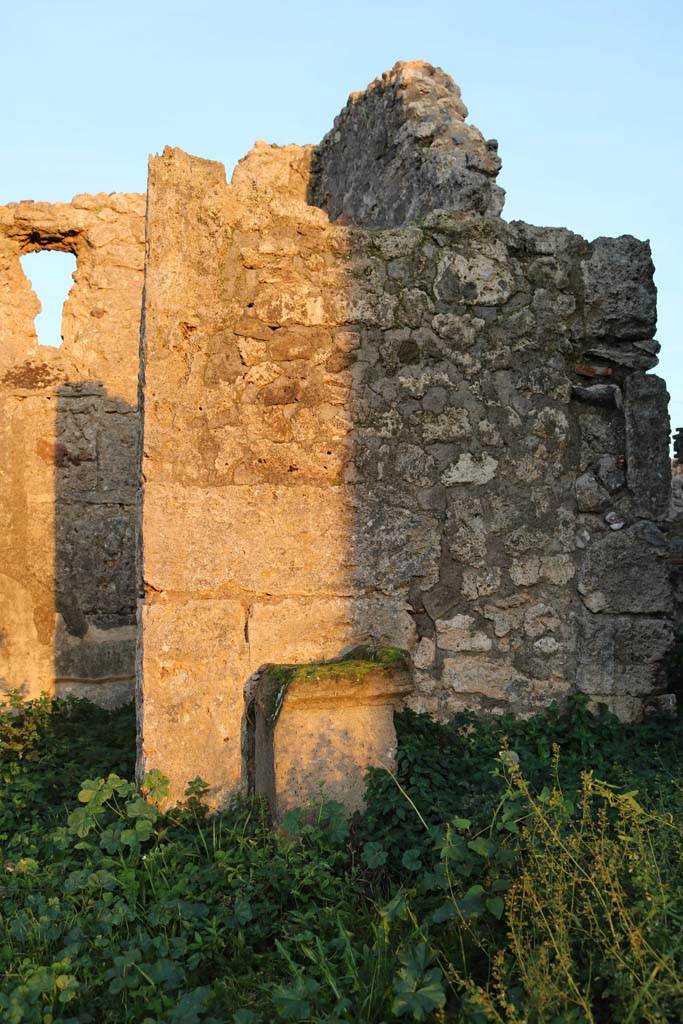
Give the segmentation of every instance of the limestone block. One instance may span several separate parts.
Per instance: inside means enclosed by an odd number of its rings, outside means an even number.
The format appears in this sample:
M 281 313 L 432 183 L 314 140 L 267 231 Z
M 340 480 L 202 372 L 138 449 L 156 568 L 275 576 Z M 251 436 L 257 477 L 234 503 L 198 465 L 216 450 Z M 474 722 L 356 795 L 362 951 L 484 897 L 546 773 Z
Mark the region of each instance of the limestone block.
M 240 601 L 228 599 L 178 600 L 147 603 L 140 608 L 143 641 L 138 672 L 139 759 L 138 770 L 141 775 L 153 768 L 160 769 L 171 781 L 170 804 L 182 798 L 187 782 L 199 775 L 209 784 L 208 803 L 214 808 L 221 807 L 241 784 L 241 735 L 244 706 L 243 689 L 249 674 L 247 643 L 245 638 L 246 610 Z
M 599 706 L 603 705 L 622 722 L 628 723 L 641 721 L 644 715 L 645 703 L 642 699 L 631 696 L 599 695 L 591 698 L 588 705 L 593 712 L 597 713 Z
M 663 664 L 673 645 L 674 631 L 670 620 L 662 618 L 602 615 L 596 615 L 584 609 L 578 616 L 576 684 L 579 689 L 592 695 L 643 696 L 664 686 Z
M 347 544 L 347 557 L 352 566 L 352 576 L 355 586 L 365 589 L 374 587 L 387 592 L 395 591 L 418 579 L 425 589 L 437 581 L 441 542 L 439 521 L 435 516 L 395 506 L 368 494 L 358 496 L 350 526 Z
M 478 498 L 469 496 L 453 498 L 449 497 L 446 530 L 450 551 L 455 560 L 470 566 L 485 568 L 487 556 L 487 527 L 484 515 L 484 505 Z
M 462 614 L 457 614 L 448 619 L 438 619 L 436 623 L 437 645 L 439 649 L 447 651 L 489 651 L 492 646 L 492 640 L 486 633 L 475 630 L 475 617 Z
M 626 478 L 622 468 L 623 460 L 621 460 L 621 464 L 612 454 L 604 453 L 598 459 L 596 465 L 596 475 L 604 487 L 611 493 L 615 493 L 625 486 Z
M 671 494 L 671 462 L 669 450 L 669 435 L 668 396 L 665 380 L 639 371 L 627 377 L 625 389 L 626 458 L 628 486 L 633 495 L 634 507 L 637 514 L 646 518 L 655 519 L 666 516 Z
M 134 503 L 139 484 L 139 472 L 137 462 L 140 420 L 129 411 L 107 412 L 101 417 L 99 435 L 98 486 L 101 493 L 120 501 Z
M 247 627 L 250 668 L 255 671 L 267 663 L 275 663 L 279 659 L 293 663 L 327 660 L 340 656 L 348 649 L 372 641 L 411 650 L 415 643 L 416 630 L 406 594 L 335 596 L 316 595 L 308 598 L 293 597 L 268 601 L 262 598 L 250 607 Z
M 86 700 L 103 708 L 112 709 L 131 703 L 135 697 L 135 681 L 133 677 L 121 680 L 91 681 L 82 681 L 56 679 L 54 696 L 60 699 L 69 697 L 81 700 Z
M 498 590 L 501 584 L 501 573 L 499 568 L 492 567 L 482 570 L 476 570 L 468 569 L 463 572 L 462 592 L 465 597 L 471 600 L 492 595 Z
M 465 483 L 477 485 L 485 484 L 495 476 L 498 461 L 487 454 L 477 457 L 468 452 L 461 455 L 456 462 L 448 467 L 441 475 L 441 482 L 446 486 Z
M 413 656 L 413 663 L 415 667 L 420 673 L 424 677 L 434 685 L 434 681 L 427 670 L 431 669 L 434 661 L 436 650 L 436 646 L 434 640 L 429 637 L 422 637 L 419 641 L 415 649 Z
M 267 795 L 274 819 L 279 821 L 287 810 L 317 802 L 322 798 L 341 802 L 349 814 L 363 808 L 364 772 L 371 766 L 395 769 L 396 739 L 392 715 L 413 689 L 409 668 L 401 653 L 388 648 L 378 652 L 373 658 L 365 651 L 352 652 L 346 660 L 301 667 L 271 666 L 260 675 L 253 693 L 253 778 L 255 792 Z
M 577 478 L 575 485 L 575 490 L 578 509 L 583 512 L 592 511 L 598 511 L 605 508 L 609 501 L 609 494 L 597 479 L 592 472 L 586 472 Z
M 592 343 L 585 353 L 588 358 L 597 358 L 626 367 L 633 370 L 650 370 L 658 364 L 658 354 L 661 347 L 659 343 L 653 339 L 646 339 L 627 342 L 620 341 L 612 343 L 605 341 L 601 343 Z
M 146 582 L 157 590 L 208 591 L 230 583 L 251 592 L 287 596 L 293 592 L 306 595 L 343 591 L 349 556 L 348 538 L 350 515 L 340 488 L 307 486 L 292 487 L 254 486 L 201 488 L 148 482 L 144 514 Z M 216 545 L 216 536 L 223 535 L 225 542 Z
M 653 523 L 643 522 L 594 540 L 583 552 L 583 558 L 578 571 L 577 585 L 587 607 L 595 612 L 657 614 L 671 614 L 672 599 L 667 560 L 667 546 L 665 537 Z
M 58 609 L 71 627 L 74 622 L 74 614 L 92 618 L 95 625 L 118 625 L 131 622 L 134 617 L 136 593 L 135 568 L 135 508 L 130 505 L 95 501 L 82 504 L 65 498 L 58 501 L 55 527 L 56 541 L 55 591 Z
M 591 243 L 589 257 L 581 264 L 585 291 L 586 334 L 589 338 L 605 336 L 619 340 L 648 339 L 653 336 L 656 325 L 656 290 L 653 280 L 653 267 L 649 243 L 640 241 L 629 235 L 624 235 L 617 238 L 597 238 Z
M 55 638 L 55 668 L 56 682 L 64 688 L 65 684 L 83 685 L 89 682 L 94 684 L 93 693 L 105 691 L 107 683 L 128 683 L 131 688 L 135 677 L 135 651 L 137 630 L 135 624 L 102 630 L 90 624 L 83 636 L 75 635 L 68 630 L 62 616 L 58 616 Z
M 465 654 L 457 657 L 444 659 L 443 680 L 445 684 L 458 694 L 479 695 L 503 703 L 516 700 L 520 689 L 520 682 L 528 683 L 505 658 L 497 658 L 488 654 Z
M 504 264 L 485 255 L 477 255 L 466 258 L 462 254 L 447 254 L 443 257 L 435 282 L 435 293 L 439 299 L 453 303 L 466 303 L 471 305 L 490 306 L 500 305 L 508 299 L 512 291 L 513 279 L 508 267 Z

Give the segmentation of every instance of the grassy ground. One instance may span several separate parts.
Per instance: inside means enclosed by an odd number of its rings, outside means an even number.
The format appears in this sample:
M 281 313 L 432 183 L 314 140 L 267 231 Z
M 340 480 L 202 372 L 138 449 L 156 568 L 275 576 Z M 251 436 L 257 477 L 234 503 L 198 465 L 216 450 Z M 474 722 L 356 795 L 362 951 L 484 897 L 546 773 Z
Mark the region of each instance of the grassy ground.
M 529 722 L 479 721 L 464 715 L 445 727 L 409 713 L 398 716 L 399 764 L 396 778 L 375 770 L 368 777 L 368 811 L 350 824 L 332 802 L 292 813 L 275 834 L 260 803 L 243 800 L 219 816 L 206 817 L 201 806 L 202 781 L 191 782 L 185 807 L 163 816 L 155 807 L 165 780 L 152 773 L 140 794 L 133 785 L 134 717 L 130 708 L 108 713 L 83 703 L 32 702 L 0 715 L 0 1022 L 52 1024 L 265 1024 L 272 1021 L 359 1022 L 422 1021 L 537 1023 L 683 1021 L 683 833 L 683 725 L 668 720 L 624 727 L 607 715 L 592 717 L 578 698 L 564 715 L 554 712 Z

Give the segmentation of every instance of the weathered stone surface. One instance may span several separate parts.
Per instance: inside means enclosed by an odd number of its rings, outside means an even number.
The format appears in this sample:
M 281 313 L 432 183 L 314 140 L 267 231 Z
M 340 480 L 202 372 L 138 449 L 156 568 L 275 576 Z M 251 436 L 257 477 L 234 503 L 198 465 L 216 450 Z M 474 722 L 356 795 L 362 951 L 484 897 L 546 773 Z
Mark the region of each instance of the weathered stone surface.
M 79 686 L 93 685 L 92 693 L 98 690 L 104 694 L 109 683 L 126 683 L 132 693 L 134 671 L 130 671 L 135 662 L 135 651 L 137 635 L 136 624 L 100 629 L 90 624 L 82 637 L 70 632 L 62 617 L 58 615 L 55 637 L 55 668 L 58 685 L 69 685 L 73 693 L 77 695 Z
M 273 817 L 278 821 L 288 809 L 318 803 L 321 799 L 332 799 L 342 803 L 348 813 L 363 809 L 364 774 L 370 765 L 395 770 L 396 737 L 392 715 L 413 689 L 407 665 L 401 659 L 385 664 L 358 659 L 354 653 L 349 660 L 298 669 L 291 667 L 269 668 L 263 672 L 253 688 L 253 784 L 256 791 L 268 797 Z
M 629 487 L 634 496 L 634 511 L 640 516 L 651 519 L 664 518 L 667 513 L 671 492 L 671 464 L 669 452 L 669 440 L 670 426 L 668 412 L 668 395 L 665 382 L 659 377 L 637 372 L 628 377 L 625 393 L 626 455 Z
M 575 490 L 578 509 L 582 511 L 598 511 L 605 507 L 610 499 L 609 493 L 596 478 L 592 472 L 587 472 L 578 477 L 575 483 Z
M 506 660 L 483 655 L 463 655 L 456 658 L 447 658 L 444 664 L 444 682 L 459 693 L 480 695 L 502 704 L 509 700 L 512 694 L 514 700 L 522 693 L 528 681 L 522 680 Z
M 619 460 L 609 453 L 604 453 L 597 459 L 595 471 L 600 483 L 612 494 L 618 491 L 626 485 L 626 478 L 622 466 L 623 460 Z M 625 415 L 628 417 L 628 410 Z
M 221 806 L 249 774 L 242 743 L 249 678 L 265 664 L 335 658 L 360 642 L 405 647 L 416 670 L 409 706 L 444 719 L 463 708 L 530 713 L 577 686 L 629 717 L 667 703 L 661 669 L 670 641 L 671 598 L 661 524 L 670 511 L 666 395 L 662 381 L 642 373 L 656 363 L 655 298 L 649 246 L 628 236 L 589 243 L 569 231 L 502 222 L 496 146 L 468 124 L 458 88 L 442 71 L 419 62 L 400 64 L 351 100 L 320 147 L 254 145 L 227 183 L 222 165 L 169 149 L 150 163 L 140 387 L 146 409 L 139 495 L 138 336 L 144 253 L 144 196 L 80 196 L 69 205 L 20 203 L 0 210 L 0 681 L 33 696 L 42 689 L 116 704 L 131 692 L 136 597 L 141 597 L 138 663 L 140 770 L 159 766 L 172 777 L 174 800 L 197 773 L 210 781 L 212 806 Z M 315 773 L 333 781 L 334 750 L 349 769 L 332 782 L 357 807 L 361 766 L 393 745 L 389 698 L 371 688 L 357 707 L 336 691 L 324 708 L 304 686 L 289 718 L 303 722 L 309 761 L 296 763 L 296 728 L 289 743 L 294 801 L 309 792 Z M 19 255 L 41 247 L 76 252 L 79 267 L 64 313 L 61 349 L 37 347 L 32 324 L 38 305 L 19 264 Z
M 660 350 L 660 344 L 654 340 L 646 340 L 642 341 L 607 343 L 592 343 L 586 354 L 590 357 L 596 357 L 635 370 L 649 370 L 656 366 L 659 360 L 657 354 Z
M 669 615 L 673 609 L 667 562 L 668 555 L 666 538 L 652 522 L 642 522 L 615 533 L 611 533 L 596 540 L 585 549 L 578 575 L 578 589 L 588 607 L 595 612 L 653 614 Z
M 673 645 L 674 633 L 671 621 L 667 619 L 625 616 L 597 615 L 585 611 L 579 615 L 576 680 L 579 689 L 593 695 L 632 696 L 645 696 L 664 687 L 666 682 L 663 668 L 664 662 Z
M 119 701 L 133 688 L 136 588 L 134 561 L 135 506 L 138 484 L 137 451 L 139 424 L 137 405 L 139 329 L 144 253 L 144 195 L 77 195 L 71 203 L 57 204 L 23 202 L 0 208 L 0 567 L 0 691 L 17 686 L 26 696 L 72 693 L 107 704 Z M 74 253 L 77 261 L 74 283 L 63 309 L 61 347 L 38 346 L 33 319 L 41 306 L 21 268 L 20 255 L 44 249 Z
M 331 131 L 316 150 L 310 194 L 312 202 L 326 210 L 334 221 L 343 215 L 362 227 L 394 227 L 419 219 L 431 211 L 441 209 L 472 210 L 480 214 L 499 214 L 505 193 L 494 183 L 501 165 L 495 140 L 485 141 L 478 129 L 464 122 L 468 112 L 461 99 L 459 87 L 441 70 L 421 61 L 396 63 L 393 69 L 374 81 L 364 92 L 352 94 Z
M 407 599 L 401 604 L 393 597 L 378 594 L 365 597 L 360 595 L 328 598 L 318 595 L 313 598 L 290 598 L 255 604 L 249 608 L 247 634 L 250 670 L 255 671 L 279 657 L 290 663 L 327 660 L 337 657 L 348 647 L 365 642 L 375 642 L 412 650 L 416 641 L 416 630 Z
M 485 453 L 478 458 L 467 452 L 460 456 L 457 461 L 446 468 L 440 477 L 442 482 L 446 487 L 464 483 L 477 485 L 486 483 L 495 476 L 498 461 Z
M 131 703 L 135 697 L 135 683 L 132 677 L 120 681 L 108 679 L 104 683 L 96 681 L 75 682 L 67 679 L 58 679 L 55 684 L 53 696 L 59 699 L 74 698 L 91 702 L 105 708 L 114 709 Z
M 141 612 L 143 671 L 138 678 L 138 711 L 141 741 L 138 764 L 139 775 L 161 765 L 171 781 L 170 803 L 182 799 L 188 781 L 199 774 L 209 785 L 208 802 L 213 807 L 222 806 L 242 781 L 241 723 L 243 712 L 243 686 L 249 674 L 248 648 L 245 633 L 247 609 L 238 599 L 176 599 L 171 602 L 146 603 Z
M 458 614 L 449 619 L 440 619 L 436 621 L 437 644 L 439 649 L 447 651 L 489 651 L 492 646 L 492 640 L 485 632 L 477 631 L 475 620 L 472 616 Z
M 618 408 L 621 408 L 623 401 L 621 390 L 617 385 L 609 384 L 594 384 L 590 386 L 581 386 L 575 385 L 572 389 L 573 397 L 581 401 L 607 406 L 614 405 Z
M 656 289 L 653 282 L 654 267 L 652 263 L 649 243 L 640 241 L 627 234 L 616 238 L 597 238 L 591 243 L 589 256 L 582 265 L 585 294 L 585 327 L 588 338 L 606 337 L 625 341 L 652 338 L 656 327 Z

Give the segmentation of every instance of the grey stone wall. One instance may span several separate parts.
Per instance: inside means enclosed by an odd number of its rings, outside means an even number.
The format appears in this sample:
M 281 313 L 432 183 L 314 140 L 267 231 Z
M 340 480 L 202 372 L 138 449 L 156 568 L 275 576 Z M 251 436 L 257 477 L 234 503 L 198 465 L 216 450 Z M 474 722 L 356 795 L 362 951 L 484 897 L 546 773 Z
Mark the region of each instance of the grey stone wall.
M 367 228 L 399 226 L 419 218 L 437 208 L 497 215 L 503 207 L 504 191 L 494 183 L 501 166 L 495 139 L 486 141 L 477 128 L 465 122 L 468 112 L 456 83 L 441 70 L 421 61 L 398 63 L 362 92 L 354 93 L 315 152 L 309 193 L 310 201 L 326 210 L 333 221 L 341 218 Z

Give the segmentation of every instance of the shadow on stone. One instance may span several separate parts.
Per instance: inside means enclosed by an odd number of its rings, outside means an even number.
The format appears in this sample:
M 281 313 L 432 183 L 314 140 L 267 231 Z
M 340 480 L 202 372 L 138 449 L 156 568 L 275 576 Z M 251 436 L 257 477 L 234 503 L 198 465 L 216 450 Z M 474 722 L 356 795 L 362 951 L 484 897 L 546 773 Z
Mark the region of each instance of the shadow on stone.
M 135 528 L 138 412 L 120 398 L 110 398 L 101 383 L 89 381 L 63 384 L 58 392 L 55 440 L 50 455 L 54 464 L 55 488 L 55 600 L 57 619 L 55 638 L 55 694 L 82 697 L 110 707 L 132 700 L 134 690 L 136 625 Z

